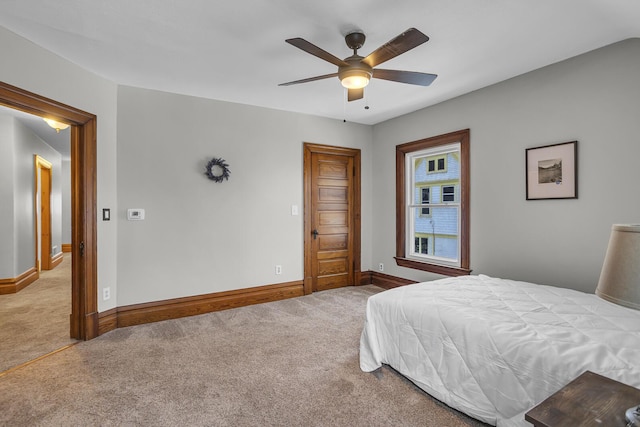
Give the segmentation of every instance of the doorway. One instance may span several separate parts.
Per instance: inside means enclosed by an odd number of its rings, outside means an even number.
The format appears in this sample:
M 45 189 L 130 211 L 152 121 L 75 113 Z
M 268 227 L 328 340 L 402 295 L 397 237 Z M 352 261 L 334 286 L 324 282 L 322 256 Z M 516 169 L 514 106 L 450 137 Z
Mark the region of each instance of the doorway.
M 97 240 L 96 175 L 96 116 L 75 108 L 7 84 L 0 81 L 0 104 L 12 108 L 42 117 L 47 117 L 71 125 L 71 164 L 72 268 L 72 295 L 70 321 L 70 338 L 87 340 L 98 337 L 97 289 Z
M 304 293 L 308 294 L 318 291 L 359 284 L 360 276 L 361 241 L 360 236 L 360 149 L 354 149 L 305 143 L 304 148 L 304 275 Z

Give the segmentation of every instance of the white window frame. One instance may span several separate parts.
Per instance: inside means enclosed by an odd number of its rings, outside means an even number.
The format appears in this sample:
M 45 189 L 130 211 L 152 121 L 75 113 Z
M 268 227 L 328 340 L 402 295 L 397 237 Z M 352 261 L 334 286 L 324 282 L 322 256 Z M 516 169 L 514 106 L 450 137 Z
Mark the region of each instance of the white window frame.
M 443 207 L 457 210 L 457 251 L 458 257 L 454 260 L 435 255 L 416 253 L 413 239 L 407 238 L 405 252 L 407 258 L 450 267 L 461 268 L 461 239 L 459 238 L 461 230 L 461 220 L 460 205 L 459 201 L 434 203 L 430 201 L 430 204 L 419 203 L 415 203 L 415 188 L 430 186 L 415 182 L 416 159 L 430 157 L 446 158 L 451 153 L 460 153 L 461 144 L 457 142 L 424 149 L 406 154 L 405 159 L 406 207 L 405 212 L 406 236 L 415 236 L 415 223 L 416 219 L 415 210 L 417 207 L 422 213 L 422 208 L 430 208 L 431 217 L 434 209 L 434 208 Z

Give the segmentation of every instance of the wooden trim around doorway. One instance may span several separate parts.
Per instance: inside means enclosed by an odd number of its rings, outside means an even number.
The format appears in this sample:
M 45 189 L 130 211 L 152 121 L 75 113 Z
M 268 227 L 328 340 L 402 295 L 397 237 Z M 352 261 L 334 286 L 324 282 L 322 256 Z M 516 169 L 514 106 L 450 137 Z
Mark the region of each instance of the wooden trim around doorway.
M 96 189 L 97 137 L 96 116 L 92 114 L 2 82 L 0 82 L 0 104 L 41 117 L 48 117 L 71 125 L 72 235 L 72 307 L 70 319 L 70 336 L 75 339 L 86 340 L 95 338 L 98 334 L 97 291 L 97 198 Z M 81 246 L 85 247 L 81 254 Z
M 312 231 L 311 226 L 311 188 L 312 184 L 311 173 L 311 158 L 313 153 L 332 155 L 339 155 L 353 157 L 354 172 L 353 181 L 353 243 L 354 283 L 351 285 L 359 285 L 361 280 L 361 159 L 361 153 L 360 149 L 322 145 L 310 143 L 304 143 L 303 148 L 304 213 L 304 293 L 307 295 L 312 293 L 312 269 L 311 258 L 312 248 L 311 235 Z

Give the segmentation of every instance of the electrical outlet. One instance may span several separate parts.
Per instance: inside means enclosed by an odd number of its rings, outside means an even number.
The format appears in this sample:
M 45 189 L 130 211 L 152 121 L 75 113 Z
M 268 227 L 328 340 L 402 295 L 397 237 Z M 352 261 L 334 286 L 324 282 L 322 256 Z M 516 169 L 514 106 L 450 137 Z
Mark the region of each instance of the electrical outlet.
M 110 287 L 105 287 L 107 288 L 103 288 L 103 300 L 105 300 L 105 301 L 110 299 Z
M 275 274 L 278 275 L 282 274 L 282 266 L 280 265 L 276 265 L 275 268 Z
M 379 263 L 379 270 L 380 272 L 384 271 L 384 265 L 383 263 Z

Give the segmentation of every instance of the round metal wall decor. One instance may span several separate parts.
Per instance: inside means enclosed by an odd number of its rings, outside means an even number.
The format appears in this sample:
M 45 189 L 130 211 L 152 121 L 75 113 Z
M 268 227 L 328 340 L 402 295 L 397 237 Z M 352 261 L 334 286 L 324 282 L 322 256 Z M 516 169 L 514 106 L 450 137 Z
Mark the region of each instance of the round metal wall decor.
M 230 173 L 229 166 L 224 159 L 220 158 L 212 158 L 207 164 L 205 174 L 209 179 L 219 183 L 224 180 L 228 180 Z

